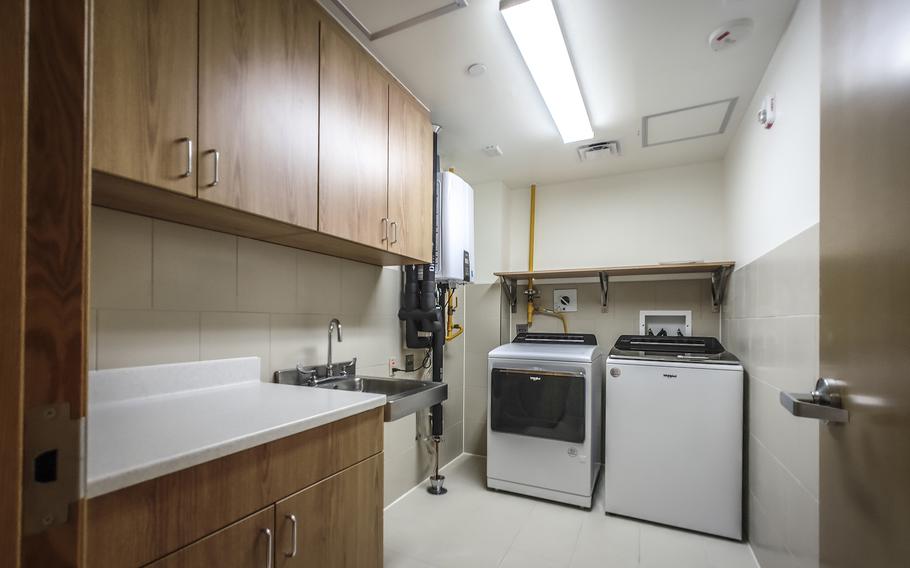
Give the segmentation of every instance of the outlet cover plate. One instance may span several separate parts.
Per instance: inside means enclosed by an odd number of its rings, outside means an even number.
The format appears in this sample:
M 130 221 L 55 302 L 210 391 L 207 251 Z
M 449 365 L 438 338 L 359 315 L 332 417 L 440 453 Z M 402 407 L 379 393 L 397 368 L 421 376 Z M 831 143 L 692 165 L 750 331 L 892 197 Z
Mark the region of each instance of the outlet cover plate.
M 556 289 L 554 293 L 553 303 L 555 311 L 560 312 L 578 312 L 577 295 L 577 289 Z

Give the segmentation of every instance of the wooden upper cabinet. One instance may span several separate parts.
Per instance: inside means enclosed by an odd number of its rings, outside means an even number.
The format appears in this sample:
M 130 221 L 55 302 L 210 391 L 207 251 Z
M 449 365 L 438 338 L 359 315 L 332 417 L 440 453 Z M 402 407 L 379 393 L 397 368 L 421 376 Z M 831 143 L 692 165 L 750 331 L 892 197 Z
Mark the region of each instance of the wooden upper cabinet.
M 224 528 L 200 540 L 149 565 L 152 568 L 195 568 L 199 567 L 242 568 L 274 566 L 275 543 L 274 534 L 274 521 L 275 507 L 271 506 Z M 134 537 L 141 538 L 144 533 L 138 533 Z
M 344 31 L 333 22 L 323 20 L 321 30 L 319 161 L 319 231 L 378 248 L 386 248 L 388 213 L 388 80 L 373 59 Z
M 311 2 L 296 0 L 200 0 L 199 159 L 198 195 L 202 199 L 309 229 L 317 228 L 319 84 L 319 17 Z
M 381 568 L 383 561 L 383 454 L 377 454 L 276 504 L 276 566 L 280 568 Z
M 389 185 L 388 202 L 390 223 L 389 250 L 425 262 L 430 262 L 432 254 L 433 141 L 432 126 L 428 112 L 408 93 L 395 83 L 391 83 L 389 94 Z
M 196 144 L 197 101 L 197 2 L 185 0 L 94 0 L 93 87 L 93 169 L 185 194 L 196 195 L 196 185 L 191 166 L 192 155 L 191 144 Z

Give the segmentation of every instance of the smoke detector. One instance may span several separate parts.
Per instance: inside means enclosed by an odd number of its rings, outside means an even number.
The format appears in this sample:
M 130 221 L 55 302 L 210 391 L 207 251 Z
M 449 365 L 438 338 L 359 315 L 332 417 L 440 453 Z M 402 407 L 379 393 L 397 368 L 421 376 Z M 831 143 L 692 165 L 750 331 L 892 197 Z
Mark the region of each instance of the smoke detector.
M 754 26 L 753 20 L 749 18 L 741 18 L 726 22 L 720 27 L 716 29 L 709 35 L 708 44 L 713 51 L 719 51 L 727 49 L 746 39 L 750 36 Z
M 577 150 L 581 162 L 598 160 L 610 156 L 621 156 L 621 150 L 619 140 L 605 141 L 579 146 Z
M 488 157 L 498 157 L 503 155 L 501 148 L 497 145 L 490 145 L 483 147 L 482 152 Z

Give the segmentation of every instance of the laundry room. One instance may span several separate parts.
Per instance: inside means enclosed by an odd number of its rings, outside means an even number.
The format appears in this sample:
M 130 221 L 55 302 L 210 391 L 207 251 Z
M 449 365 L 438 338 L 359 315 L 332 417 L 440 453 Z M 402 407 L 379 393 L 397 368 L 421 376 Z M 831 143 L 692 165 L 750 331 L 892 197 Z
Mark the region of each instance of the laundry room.
M 0 64 L 5 82 L 0 102 L 0 381 L 0 566 L 418 568 L 892 568 L 910 560 L 910 391 L 902 371 L 910 364 L 910 304 L 903 293 L 910 276 L 910 181 L 904 161 L 910 150 L 910 2 L 890 0 L 9 0 L 0 23 Z

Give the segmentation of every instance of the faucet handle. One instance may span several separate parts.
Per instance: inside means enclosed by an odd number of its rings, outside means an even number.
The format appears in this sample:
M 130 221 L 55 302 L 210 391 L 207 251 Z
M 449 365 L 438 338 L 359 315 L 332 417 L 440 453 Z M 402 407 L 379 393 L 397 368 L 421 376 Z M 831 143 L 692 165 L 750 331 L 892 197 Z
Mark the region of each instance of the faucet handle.
M 356 364 L 357 358 L 353 357 L 351 361 L 348 362 L 341 365 L 342 369 L 341 368 L 341 373 L 346 376 L 348 373 L 348 369 L 355 368 L 356 370 Z
M 302 381 L 298 381 L 302 383 L 310 382 L 316 379 L 318 374 L 316 369 L 306 369 L 303 365 L 298 363 L 296 367 L 298 375 L 298 379 L 303 379 Z

